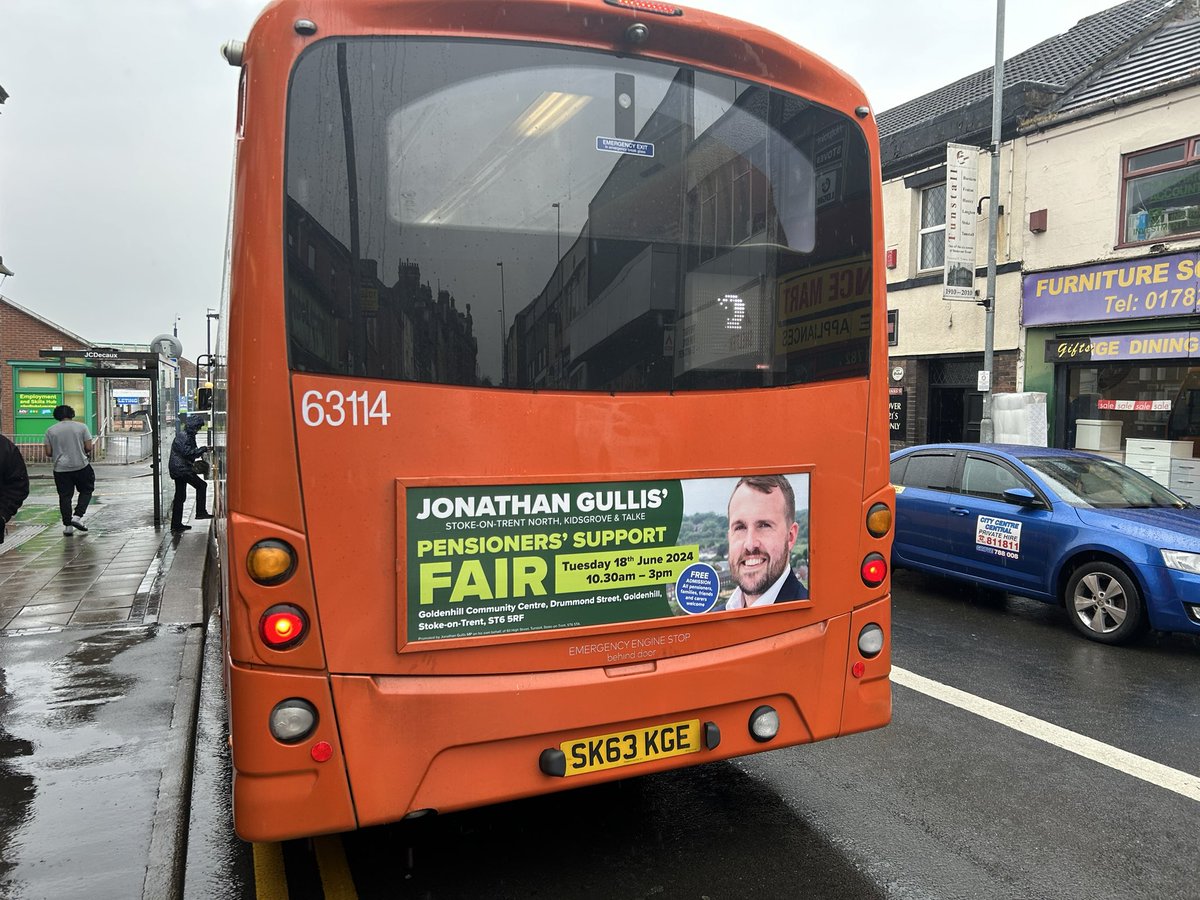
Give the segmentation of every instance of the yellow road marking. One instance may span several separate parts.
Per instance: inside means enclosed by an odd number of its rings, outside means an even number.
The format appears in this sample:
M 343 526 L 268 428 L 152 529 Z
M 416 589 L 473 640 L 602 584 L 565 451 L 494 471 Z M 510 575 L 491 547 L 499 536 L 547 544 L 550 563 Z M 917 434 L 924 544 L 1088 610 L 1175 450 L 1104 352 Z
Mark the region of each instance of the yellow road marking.
M 288 900 L 288 891 L 281 843 L 253 843 L 255 890 L 257 900 Z
M 340 837 L 335 834 L 314 839 L 314 844 L 325 900 L 359 900 Z

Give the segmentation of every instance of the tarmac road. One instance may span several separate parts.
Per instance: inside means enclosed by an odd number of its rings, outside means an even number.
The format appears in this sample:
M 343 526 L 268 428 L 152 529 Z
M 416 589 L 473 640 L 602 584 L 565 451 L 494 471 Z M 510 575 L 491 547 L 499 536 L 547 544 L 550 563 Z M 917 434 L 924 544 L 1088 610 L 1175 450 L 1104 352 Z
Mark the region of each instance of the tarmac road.
M 342 835 L 250 847 L 227 835 L 227 807 L 209 802 L 229 775 L 219 742 L 221 709 L 206 680 L 200 719 L 211 723 L 209 739 L 200 739 L 194 813 L 208 802 L 201 836 L 193 830 L 186 896 L 233 898 L 264 896 L 364 898 L 682 898 L 920 898 L 924 900 L 1058 900 L 1195 898 L 1195 827 L 1200 811 L 1200 770 L 1194 753 L 1200 726 L 1200 641 L 1157 634 L 1131 648 L 1109 648 L 1078 637 L 1058 608 L 1014 597 L 981 593 L 901 571 L 894 579 L 894 723 L 882 730 L 680 771 Z

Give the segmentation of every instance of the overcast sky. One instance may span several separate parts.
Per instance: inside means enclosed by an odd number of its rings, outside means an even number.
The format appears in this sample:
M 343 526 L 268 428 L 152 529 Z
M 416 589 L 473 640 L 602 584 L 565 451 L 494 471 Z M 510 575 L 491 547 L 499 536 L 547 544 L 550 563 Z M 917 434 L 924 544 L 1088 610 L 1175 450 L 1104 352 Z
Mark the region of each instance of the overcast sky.
M 190 360 L 206 352 L 206 311 L 219 307 L 230 181 L 237 73 L 218 53 L 226 39 L 245 39 L 262 0 L 5 0 L 0 18 L 0 84 L 11 96 L 0 109 L 0 256 L 15 275 L 0 283 L 1 294 L 85 339 L 96 342 L 145 342 L 176 327 Z M 809 47 L 858 79 L 879 112 L 991 65 L 994 57 L 996 5 L 982 0 L 844 0 L 836 4 L 793 0 L 700 0 L 689 5 L 744 18 Z M 1004 54 L 1008 57 L 1072 26 L 1079 18 L 1118 4 L 1105 0 L 1007 0 Z

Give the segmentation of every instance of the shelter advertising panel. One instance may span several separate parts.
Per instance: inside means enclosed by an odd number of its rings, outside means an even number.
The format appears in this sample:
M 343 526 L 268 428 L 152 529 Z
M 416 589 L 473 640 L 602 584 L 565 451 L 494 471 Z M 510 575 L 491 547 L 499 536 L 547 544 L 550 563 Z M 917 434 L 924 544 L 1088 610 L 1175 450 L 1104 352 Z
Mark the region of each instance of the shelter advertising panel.
M 695 615 L 808 599 L 809 482 L 807 473 L 723 478 L 602 483 L 433 487 L 401 486 L 405 510 L 407 641 L 497 635 Z

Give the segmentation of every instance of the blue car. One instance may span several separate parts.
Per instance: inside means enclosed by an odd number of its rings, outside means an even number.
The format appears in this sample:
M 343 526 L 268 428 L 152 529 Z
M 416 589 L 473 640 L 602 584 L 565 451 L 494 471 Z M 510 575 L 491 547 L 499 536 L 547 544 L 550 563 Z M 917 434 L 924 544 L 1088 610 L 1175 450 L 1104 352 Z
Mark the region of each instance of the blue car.
M 893 567 L 925 571 L 1064 606 L 1074 627 L 1087 638 L 1114 645 L 1131 641 L 1148 629 L 1200 634 L 1200 510 L 1145 475 L 1097 454 L 1052 448 L 980 444 L 940 444 L 909 447 L 891 454 L 891 477 L 897 492 Z

